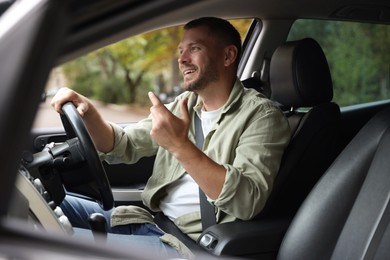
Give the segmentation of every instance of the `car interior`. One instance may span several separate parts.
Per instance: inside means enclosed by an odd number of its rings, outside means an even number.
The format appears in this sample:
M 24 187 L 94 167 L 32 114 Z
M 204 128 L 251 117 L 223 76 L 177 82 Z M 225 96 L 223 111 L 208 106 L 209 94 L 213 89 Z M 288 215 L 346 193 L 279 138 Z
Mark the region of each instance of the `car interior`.
M 292 129 L 292 138 L 286 150 L 271 194 L 262 212 L 254 220 L 217 224 L 204 230 L 198 241 L 193 241 L 166 219 L 156 217 L 156 221 L 163 230 L 178 237 L 201 259 L 227 258 L 284 259 L 390 259 L 389 207 L 390 181 L 386 157 L 389 152 L 390 98 L 348 105 L 340 104 L 335 100 L 334 63 L 330 63 L 324 48 L 315 37 L 307 36 L 289 39 L 295 21 L 301 19 L 351 22 L 386 25 L 388 33 L 382 37 L 388 43 L 390 36 L 390 2 L 380 0 L 313 1 L 299 0 L 289 4 L 285 1 L 249 0 L 238 3 L 234 0 L 188 1 L 173 0 L 155 1 L 128 0 L 114 1 L 83 1 L 17 0 L 0 2 L 0 58 L 1 70 L 0 135 L 2 166 L 0 197 L 1 208 L 0 239 L 0 254 L 18 258 L 38 255 L 47 258 L 65 256 L 77 258 L 84 256 L 114 259 L 156 259 L 144 250 L 134 248 L 129 252 L 119 248 L 109 248 L 99 242 L 77 241 L 71 239 L 72 227 L 57 207 L 67 191 L 99 202 L 103 208 L 132 204 L 142 206 L 140 195 L 153 167 L 154 157 L 144 158 L 132 165 L 122 164 L 111 165 L 100 161 L 80 116 L 70 104 L 61 116 L 63 128 L 32 128 L 35 116 L 39 109 L 48 75 L 53 68 L 102 47 L 144 32 L 183 24 L 192 19 L 202 16 L 216 16 L 228 19 L 249 18 L 253 21 L 243 42 L 244 52 L 241 59 L 238 75 L 245 87 L 255 89 L 276 102 L 283 111 Z M 390 89 L 390 67 L 387 67 L 387 79 L 384 88 Z M 387 50 L 378 50 L 384 60 L 388 58 Z M 99 224 L 94 230 L 101 232 Z

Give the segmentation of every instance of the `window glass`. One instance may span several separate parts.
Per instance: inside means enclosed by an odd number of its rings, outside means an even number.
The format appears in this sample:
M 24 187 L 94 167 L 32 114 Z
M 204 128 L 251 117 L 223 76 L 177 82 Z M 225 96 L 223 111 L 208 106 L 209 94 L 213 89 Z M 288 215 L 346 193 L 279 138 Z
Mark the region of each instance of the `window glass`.
M 295 40 L 307 37 L 313 38 L 319 42 L 323 49 L 328 61 L 332 76 L 334 88 L 334 101 L 341 106 L 345 106 L 389 99 L 390 95 L 390 27 L 385 25 L 327 21 L 303 20 L 298 20 L 294 24 L 289 35 L 288 40 Z
M 177 62 L 177 47 L 183 33 L 182 26 L 176 26 L 142 34 L 129 38 L 112 45 L 97 50 L 53 69 L 50 76 L 46 89 L 47 96 L 46 101 L 41 104 L 33 127 L 57 127 L 62 126 L 59 117 L 50 106 L 50 101 L 58 89 L 62 87 L 69 87 L 93 100 L 103 117 L 107 120 L 118 123 L 134 122 L 146 117 L 149 113 L 150 102 L 147 96 L 147 91 L 154 91 L 164 103 L 172 101 L 174 97 L 182 92 L 181 83 L 182 79 Z M 247 31 L 251 24 L 251 19 L 230 20 L 240 33 L 243 41 Z

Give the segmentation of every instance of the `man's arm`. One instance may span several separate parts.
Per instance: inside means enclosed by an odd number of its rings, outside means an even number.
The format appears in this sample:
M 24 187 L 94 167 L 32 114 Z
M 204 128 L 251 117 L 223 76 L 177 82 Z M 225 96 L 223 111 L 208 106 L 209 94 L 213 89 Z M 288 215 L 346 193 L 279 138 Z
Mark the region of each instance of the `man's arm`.
M 83 119 L 87 128 L 96 147 L 100 152 L 106 153 L 112 150 L 114 146 L 114 135 L 113 130 L 110 124 L 103 119 L 95 107 L 90 100 L 74 91 L 68 88 L 61 88 L 53 98 L 51 104 L 57 112 L 62 113 L 62 105 L 67 102 L 72 102 Z
M 218 164 L 212 160 L 200 150 L 189 140 L 188 133 L 191 122 L 187 107 L 187 99 L 184 99 L 181 104 L 181 117 L 177 117 L 170 112 L 151 91 L 149 93 L 149 97 L 152 103 L 151 111 L 153 125 L 150 133 L 153 139 L 161 146 L 170 152 L 180 163 L 187 172 L 207 195 L 212 199 L 216 199 L 222 190 L 225 178 L 226 170 L 222 165 Z

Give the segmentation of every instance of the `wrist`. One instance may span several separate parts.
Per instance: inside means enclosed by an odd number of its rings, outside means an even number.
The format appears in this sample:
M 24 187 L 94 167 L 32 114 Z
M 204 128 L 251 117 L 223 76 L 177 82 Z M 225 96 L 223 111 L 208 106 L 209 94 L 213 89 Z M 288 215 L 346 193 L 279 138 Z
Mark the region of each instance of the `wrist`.
M 181 145 L 175 147 L 175 149 L 171 151 L 172 154 L 176 159 L 182 163 L 184 163 L 188 161 L 197 161 L 199 156 L 203 153 L 199 150 L 195 144 L 193 144 L 189 139 L 186 141 L 181 143 Z

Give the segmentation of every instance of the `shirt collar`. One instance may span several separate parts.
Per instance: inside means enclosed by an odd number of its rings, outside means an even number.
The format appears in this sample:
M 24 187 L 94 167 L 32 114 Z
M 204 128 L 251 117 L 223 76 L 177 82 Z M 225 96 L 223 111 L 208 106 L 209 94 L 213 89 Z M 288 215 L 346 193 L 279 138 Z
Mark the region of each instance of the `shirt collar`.
M 227 101 L 223 106 L 223 108 L 221 112 L 221 115 L 227 112 L 237 101 L 240 98 L 241 94 L 244 90 L 244 88 L 241 82 L 237 77 L 234 85 Z M 199 115 L 200 115 L 203 104 L 202 100 L 198 97 L 195 105 L 193 108 L 198 114 Z

